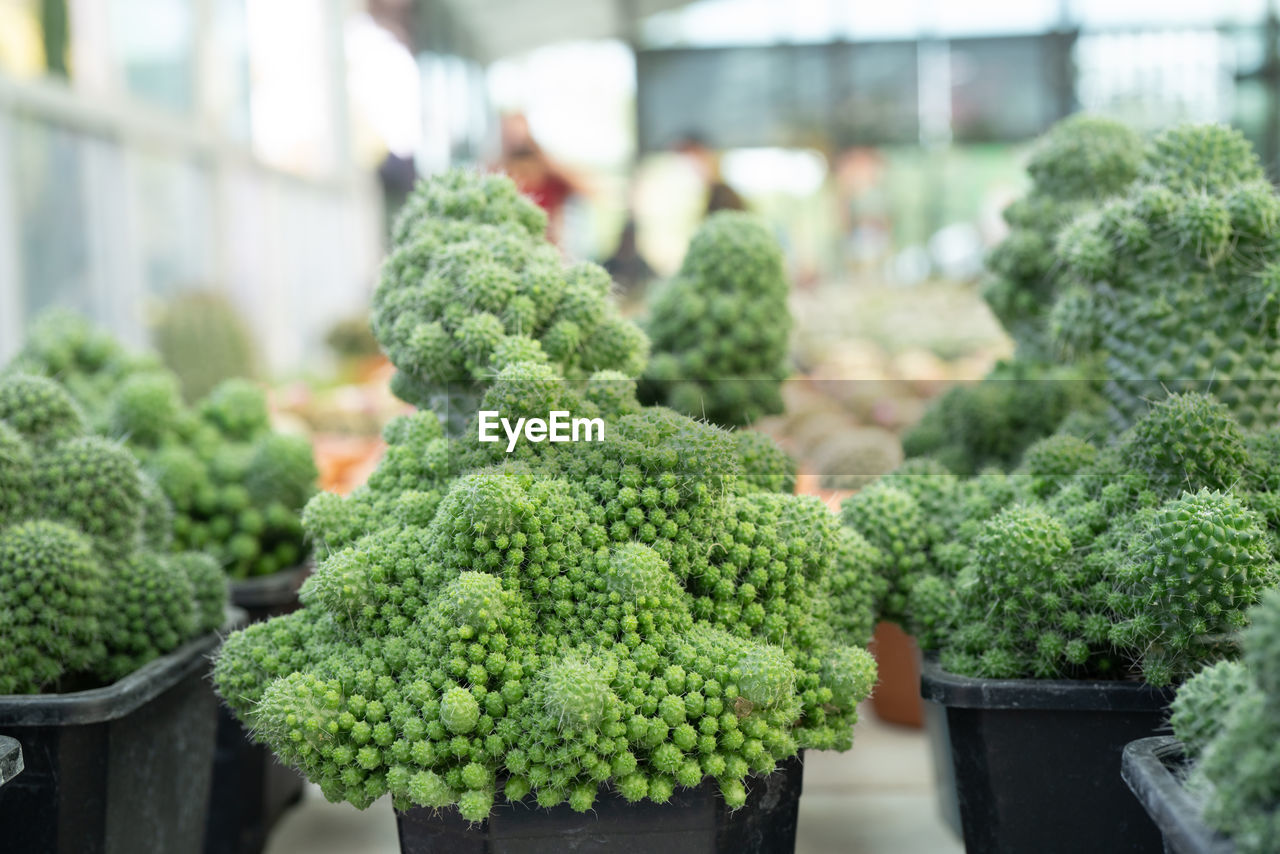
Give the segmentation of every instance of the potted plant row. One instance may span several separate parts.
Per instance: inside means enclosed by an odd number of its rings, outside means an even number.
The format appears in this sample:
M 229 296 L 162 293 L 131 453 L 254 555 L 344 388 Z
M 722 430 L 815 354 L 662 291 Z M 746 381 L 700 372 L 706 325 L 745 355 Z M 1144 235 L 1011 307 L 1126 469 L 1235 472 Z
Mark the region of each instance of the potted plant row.
M 173 549 L 202 549 L 211 553 L 231 580 L 230 601 L 252 622 L 297 608 L 297 591 L 307 571 L 300 510 L 315 489 L 317 474 L 309 442 L 271 429 L 266 398 L 259 386 L 242 378 L 223 381 L 192 406 L 185 404 L 178 377 L 151 354 L 131 352 L 110 335 L 76 314 L 55 309 L 37 318 L 12 366 L 17 370 L 54 377 L 74 395 L 93 431 L 126 444 L 172 506 Z M 206 854 L 248 854 L 261 850 L 274 823 L 302 796 L 303 780 L 246 737 L 237 720 L 220 705 Z
M 1035 235 L 1017 227 L 997 259 L 1010 310 L 1019 303 L 1014 260 L 1026 249 L 1028 262 L 1047 246 L 1054 261 L 1050 280 L 1032 279 L 1056 305 L 1038 321 L 1031 312 L 1017 342 L 1051 346 L 1081 373 L 1084 404 L 1059 424 L 1056 434 L 1025 447 L 1016 470 L 956 479 L 938 459 L 918 458 L 844 504 L 845 521 L 881 551 L 889 587 L 881 612 L 902 622 L 938 655 L 924 664 L 923 695 L 945 708 L 951 763 L 966 844 L 975 850 L 1159 850 L 1159 836 L 1114 772 L 1124 743 L 1161 729 L 1176 686 L 1202 664 L 1231 656 L 1248 607 L 1277 582 L 1274 544 L 1277 432 L 1267 429 L 1276 407 L 1277 307 L 1280 303 L 1280 202 L 1240 134 L 1218 126 L 1186 126 L 1163 133 L 1143 146 L 1132 184 L 1111 188 Z M 1042 195 L 1048 181 L 1098 180 L 1098 168 L 1124 163 L 1113 132 L 1082 124 L 1069 147 L 1062 128 L 1050 135 L 1046 158 L 1033 159 L 1034 192 L 1014 216 L 1053 208 Z M 948 405 L 976 424 L 992 424 L 989 412 Z
M 21 744 L 26 769 L 0 790 L 0 817 L 6 852 L 199 850 L 202 841 L 212 760 L 216 706 L 205 685 L 208 658 L 226 621 L 226 579 L 214 558 L 199 552 L 171 552 L 172 522 L 167 501 L 124 446 L 90 434 L 86 418 L 64 389 L 49 378 L 13 373 L 0 378 L 0 654 L 0 734 Z
M 302 609 L 247 628 L 227 639 L 214 669 L 218 691 L 254 734 L 320 786 L 326 797 L 363 807 L 390 793 L 404 850 L 560 851 L 571 836 L 582 851 L 790 851 L 794 844 L 803 748 L 848 748 L 857 706 L 876 679 L 868 652 L 872 601 L 843 621 L 830 611 L 834 585 L 857 586 L 844 572 L 871 571 L 835 559 L 844 536 L 834 516 L 816 499 L 792 496 L 795 470 L 771 441 L 637 403 L 635 379 L 646 365 L 647 340 L 608 300 L 610 278 L 594 264 L 569 265 L 544 241 L 545 217 L 504 178 L 457 170 L 420 184 L 399 219 L 373 307 L 373 330 L 397 370 L 392 390 L 421 409 L 387 425 L 387 453 L 366 484 L 344 498 L 322 492 L 308 503 L 302 520 L 317 549 L 315 573 L 301 587 Z M 597 442 L 480 442 L 478 411 L 495 410 L 512 422 L 561 410 L 605 423 Z M 709 248 L 732 260 L 734 228 L 718 226 Z

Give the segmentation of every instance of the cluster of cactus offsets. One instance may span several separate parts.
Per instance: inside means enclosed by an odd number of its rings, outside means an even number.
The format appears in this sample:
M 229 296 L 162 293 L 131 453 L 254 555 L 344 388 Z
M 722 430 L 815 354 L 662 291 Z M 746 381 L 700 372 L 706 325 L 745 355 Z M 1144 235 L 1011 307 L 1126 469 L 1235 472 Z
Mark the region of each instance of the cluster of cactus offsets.
M 837 635 L 829 610 L 841 528 L 821 501 L 782 493 L 792 474 L 783 457 L 761 444 L 664 408 L 642 408 L 634 397 L 635 380 L 606 370 L 583 382 L 568 381 L 556 364 L 536 355 L 486 375 L 477 405 L 512 418 L 554 406 L 604 419 L 603 438 L 575 443 L 522 442 L 515 452 L 479 441 L 474 430 L 446 439 L 441 411 L 406 415 L 387 426 L 388 453 L 366 486 L 345 498 L 322 493 L 309 502 L 303 520 L 322 558 L 301 592 L 303 609 L 230 636 L 214 669 L 218 690 L 252 732 L 321 787 L 327 797 L 364 807 L 389 792 L 397 808 L 456 806 L 466 820 L 483 821 L 499 798 L 589 810 L 603 786 L 630 800 L 667 801 L 675 791 L 713 777 L 731 808 L 744 804 L 750 774 L 767 772 L 802 747 L 844 748 L 850 745 L 857 703 L 868 695 L 876 675 L 862 627 Z M 491 232 L 490 220 L 525 208 L 506 199 L 506 183 L 451 174 L 421 187 L 392 255 L 448 231 L 461 244 Z M 471 281 L 469 262 L 511 283 L 508 305 L 541 295 L 542 280 L 516 276 L 525 258 L 465 252 L 442 260 L 461 281 Z M 415 358 L 385 339 L 399 332 L 377 324 L 392 359 Z M 451 322 L 461 328 L 484 307 L 469 303 Z M 862 586 L 851 561 L 839 583 L 848 589 Z
M 892 475 L 871 489 L 894 494 L 892 509 L 881 496 L 846 503 L 845 522 L 891 556 L 884 570 L 891 586 L 880 613 L 915 632 L 924 646 L 939 649 L 943 666 L 956 673 L 996 678 L 1039 677 L 1122 678 L 1136 672 L 1157 687 L 1181 680 L 1203 664 L 1231 656 L 1247 609 L 1280 580 L 1275 559 L 1274 461 L 1267 453 L 1249 454 L 1249 447 L 1271 448 L 1271 441 L 1246 442 L 1241 428 L 1223 402 L 1189 392 L 1166 398 L 1111 444 L 1100 449 L 1064 433 L 1034 443 L 1015 472 L 952 481 L 937 473 Z M 915 509 L 930 501 L 936 521 L 908 537 L 902 499 L 910 485 Z M 894 550 L 908 561 L 921 554 L 905 573 L 893 560 Z
M 104 684 L 116 680 L 196 634 L 216 629 L 223 621 L 227 582 L 207 555 L 169 552 L 163 525 L 172 513 L 124 446 L 86 433 L 87 421 L 66 391 L 49 378 L 15 373 L 0 378 L 0 694 L 42 692 L 68 685 Z
M 1196 762 L 1188 781 L 1204 798 L 1204 821 L 1227 836 L 1241 854 L 1263 854 L 1274 850 L 1275 840 L 1280 837 L 1280 791 L 1275 784 L 1280 778 L 1280 591 L 1272 590 L 1249 613 L 1251 624 L 1242 634 L 1243 662 L 1222 662 L 1206 668 L 1182 685 L 1173 704 L 1172 723 L 1175 735 L 1185 744 L 1187 755 Z
M 994 275 L 983 294 L 997 318 L 1015 341 L 1021 357 L 1048 361 L 1054 355 L 1048 333 L 1048 313 L 1059 290 L 1061 266 L 1054 255 L 1058 232 L 1080 214 L 1124 190 L 1138 177 L 1144 146 L 1138 134 L 1121 123 L 1101 117 L 1078 115 L 1060 121 L 1040 139 L 1027 167 L 1032 186 L 1026 196 L 1008 206 L 1003 214 L 1010 227 L 1009 233 L 986 260 Z
M 315 489 L 317 473 L 309 443 L 304 439 L 272 433 L 265 393 L 255 384 L 242 378 L 223 381 L 193 407 L 185 405 L 179 381 L 171 371 L 145 358 L 131 356 L 119 343 L 77 316 L 54 312 L 39 319 L 13 368 L 64 380 L 93 432 L 123 442 L 137 457 L 171 508 L 172 545 L 176 551 L 194 550 L 211 552 L 234 579 L 268 574 L 298 565 L 306 555 L 299 513 Z M 29 419 L 35 416 L 17 410 L 11 418 Z M 35 432 L 52 438 L 56 426 Z
M 903 435 L 903 448 L 907 458 L 932 457 L 958 475 L 972 475 L 991 467 L 1007 470 L 1016 466 L 1028 445 L 1055 432 L 1072 413 L 1086 413 L 1097 408 L 1096 390 L 1080 371 L 1072 367 L 1047 366 L 1019 359 L 1001 363 L 979 383 L 953 386 L 931 404 L 918 424 Z
M 1247 142 L 1235 130 L 1213 125 L 1178 127 L 1155 138 L 1147 150 L 1141 177 L 1128 193 L 1083 215 L 1060 233 L 1058 255 L 1074 285 L 1054 310 L 1055 334 L 1077 354 L 1102 353 L 1103 393 L 1117 431 L 1133 423 L 1152 401 L 1172 392 L 1191 390 L 1209 393 L 1226 403 L 1246 430 L 1274 423 L 1280 403 L 1280 346 L 1276 346 L 1280 316 L 1280 200 Z
M 415 188 L 393 228 L 393 244 L 372 301 L 372 326 L 377 339 L 398 370 L 391 388 L 404 401 L 442 413 L 451 434 L 459 434 L 491 378 L 511 363 L 534 362 L 549 365 L 565 380 L 583 379 L 598 371 L 617 370 L 630 377 L 638 376 L 648 356 L 648 341 L 636 326 L 626 321 L 608 297 L 613 282 L 602 268 L 586 261 L 566 267 L 557 249 L 545 241 L 546 216 L 504 176 L 457 170 Z
M 641 392 L 642 399 L 726 426 L 741 426 L 782 411 L 781 382 L 788 376 L 788 340 L 791 327 L 783 253 L 775 237 L 760 218 L 738 211 L 724 211 L 709 217 L 692 239 L 678 275 L 655 295 L 648 327 L 654 351 Z

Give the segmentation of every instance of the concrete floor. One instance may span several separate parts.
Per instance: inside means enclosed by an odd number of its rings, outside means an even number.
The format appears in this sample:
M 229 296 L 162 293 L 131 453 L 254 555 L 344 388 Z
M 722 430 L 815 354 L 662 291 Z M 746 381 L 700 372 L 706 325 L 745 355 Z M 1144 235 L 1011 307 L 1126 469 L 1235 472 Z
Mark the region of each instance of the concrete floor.
M 881 723 L 867 707 L 855 732 L 855 747 L 847 753 L 813 752 L 807 753 L 796 854 L 960 854 L 964 848 L 939 819 L 933 791 L 933 770 L 923 732 Z M 310 786 L 303 803 L 281 821 L 265 854 L 399 854 L 394 816 L 387 798 L 362 813 L 345 804 L 328 804 L 316 788 Z

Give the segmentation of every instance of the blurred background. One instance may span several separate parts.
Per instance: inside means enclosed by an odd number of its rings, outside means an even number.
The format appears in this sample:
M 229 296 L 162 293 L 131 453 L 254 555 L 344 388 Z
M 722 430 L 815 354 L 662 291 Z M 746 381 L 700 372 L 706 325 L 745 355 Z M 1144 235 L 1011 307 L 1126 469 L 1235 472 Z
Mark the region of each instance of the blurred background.
M 604 261 L 635 312 L 642 312 L 646 284 L 674 272 L 693 231 L 709 209 L 745 206 L 765 215 L 785 246 L 792 274 L 796 379 L 788 384 L 788 415 L 761 424 L 815 471 L 876 471 L 898 459 L 896 435 L 948 381 L 979 378 L 1010 346 L 978 295 L 983 255 L 1003 234 L 1002 207 L 1023 190 L 1027 143 L 1055 120 L 1078 109 L 1117 116 L 1147 131 L 1181 120 L 1227 121 L 1242 127 L 1272 167 L 1280 154 L 1280 17 L 1270 0 L 894 0 L 196 0 L 0 0 L 0 362 L 13 355 L 32 317 L 53 304 L 84 312 L 132 344 L 158 347 L 195 398 L 224 376 L 247 374 L 274 385 L 276 406 L 322 437 L 374 437 L 391 402 L 366 320 L 391 219 L 417 177 L 460 164 L 507 171 L 551 213 L 551 235 L 569 255 Z M 366 458 L 369 444 L 324 444 L 320 461 Z
M 901 0 L 891 3 L 824 0 L 0 0 L 0 360 L 18 347 L 28 319 L 53 302 L 80 308 L 136 344 L 154 338 L 172 304 L 215 294 L 242 323 L 262 372 L 280 378 L 331 369 L 344 318 L 360 317 L 382 254 L 388 220 L 415 177 L 459 163 L 508 170 L 553 211 L 554 237 L 571 255 L 614 261 L 623 283 L 672 272 L 706 207 L 709 187 L 768 216 L 785 242 L 798 288 L 837 286 L 845 297 L 870 286 L 969 281 L 979 273 L 983 250 L 1001 235 L 1000 207 L 1021 190 L 1024 145 L 1057 118 L 1078 109 L 1117 115 L 1145 129 L 1184 119 L 1230 121 L 1245 130 L 1270 164 L 1280 155 L 1276 12 L 1266 0 Z

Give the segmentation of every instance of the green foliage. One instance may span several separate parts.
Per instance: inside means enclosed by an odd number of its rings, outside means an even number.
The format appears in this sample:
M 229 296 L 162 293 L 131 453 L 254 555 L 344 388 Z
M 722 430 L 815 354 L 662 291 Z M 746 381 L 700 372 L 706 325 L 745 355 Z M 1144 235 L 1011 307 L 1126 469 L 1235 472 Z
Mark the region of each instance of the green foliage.
M 53 378 L 67 390 L 82 410 L 94 432 L 107 433 L 111 407 L 110 397 L 123 380 L 135 374 L 163 370 L 155 356 L 130 353 L 109 334 L 75 313 L 55 308 L 41 314 L 25 332 L 24 346 L 10 367 L 15 371 Z
M 930 508 L 908 530 L 922 532 L 910 540 L 894 533 L 908 528 L 898 502 L 855 497 L 849 501 L 863 510 L 845 514 L 845 523 L 871 541 L 887 536 L 914 569 L 905 575 L 891 563 L 884 571 L 891 588 L 880 615 L 903 623 L 927 647 L 940 648 L 943 665 L 956 673 L 990 677 L 1142 678 L 1157 687 L 1182 680 L 1203 664 L 1233 655 L 1246 610 L 1277 582 L 1274 533 L 1276 501 L 1269 490 L 1270 442 L 1247 440 L 1226 406 L 1204 395 L 1184 394 L 1165 398 L 1111 444 L 1100 448 L 1063 433 L 1031 445 L 1020 468 L 1010 475 L 993 473 L 955 482 L 937 474 L 935 464 L 912 463 L 906 473 L 891 475 L 880 482 L 900 494 L 911 488 Z
M 52 380 L 32 375 L 12 374 L 0 378 L 0 419 L 29 442 L 40 445 L 56 443 L 83 434 L 86 429 L 85 419 L 72 399 Z
M 1245 611 L 1256 602 L 1262 590 L 1278 582 L 1261 518 L 1230 494 L 1203 490 L 1168 501 L 1144 519 L 1116 575 L 1119 589 L 1118 612 L 1126 618 L 1111 630 L 1118 645 L 1142 650 L 1140 664 L 1147 682 L 1163 685 L 1186 677 L 1195 667 L 1230 654 L 1234 644 L 1232 635 L 1246 624 Z
M 393 228 L 394 247 L 386 261 L 373 300 L 372 327 L 380 343 L 399 372 L 392 391 L 409 402 L 444 413 L 451 405 L 461 417 L 449 419 L 450 432 L 458 433 L 493 375 L 518 362 L 540 362 L 553 366 L 562 379 L 583 379 L 598 371 L 611 370 L 636 378 L 645 363 L 648 345 L 644 335 L 607 300 L 611 282 L 604 270 L 588 262 L 566 267 L 556 249 L 542 240 L 546 218 L 538 207 L 520 195 L 508 177 L 458 169 L 419 183 Z
M 303 610 L 232 635 L 215 665 L 216 686 L 251 731 L 335 799 L 363 807 L 388 792 L 398 807 L 455 805 L 468 821 L 483 820 L 499 797 L 589 810 L 603 785 L 632 800 L 668 801 L 676 790 L 714 777 L 730 807 L 744 804 L 746 776 L 769 771 L 801 747 L 847 748 L 858 702 L 869 694 L 875 668 L 857 636 L 867 632 L 872 602 L 847 611 L 838 637 L 830 604 L 842 534 L 835 516 L 818 500 L 785 494 L 793 471 L 776 448 L 662 408 L 640 407 L 626 362 L 638 351 L 633 327 L 614 328 L 603 282 L 593 269 L 543 265 L 542 222 L 502 179 L 453 174 L 422 185 L 398 229 L 375 309 L 375 330 L 410 387 L 440 408 L 399 418 L 385 429 L 388 451 L 366 484 L 345 498 L 318 494 L 303 515 L 320 562 L 302 589 Z M 444 428 L 471 421 L 480 405 L 510 418 L 561 409 L 606 421 L 600 441 L 558 444 L 521 442 L 514 452 L 478 440 L 473 428 L 450 440 Z M 841 566 L 839 584 L 850 591 L 875 584 L 860 556 Z M 467 383 L 470 397 L 442 394 L 441 382 Z M 447 285 L 448 301 L 432 307 L 433 289 Z
M 100 625 L 103 612 L 100 601 L 109 584 L 105 570 L 92 551 L 91 541 L 74 529 L 55 522 L 32 519 L 0 530 L 0 612 L 5 617 L 0 623 L 0 694 L 36 692 L 55 682 L 66 672 L 86 669 L 100 660 L 105 653 Z
M 266 396 L 260 387 L 245 379 L 225 380 L 192 408 L 183 401 L 176 376 L 149 358 L 130 356 L 116 341 L 75 316 L 54 312 L 38 320 L 15 367 L 58 377 L 58 383 L 45 377 L 11 374 L 0 381 L 0 410 L 16 429 L 53 441 L 90 430 L 123 443 L 141 461 L 148 476 L 135 497 L 132 486 L 92 473 L 93 460 L 76 462 L 90 481 L 65 486 L 80 495 L 63 497 L 81 524 L 120 528 L 119 516 L 133 514 L 129 506 L 140 501 L 148 505 L 146 539 L 155 549 L 179 551 L 211 552 L 230 577 L 265 575 L 297 565 L 303 558 L 305 544 L 299 514 L 314 491 L 317 474 L 308 442 L 271 432 Z M 89 417 L 63 393 L 50 396 L 49 387 L 63 383 Z M 134 533 L 120 529 L 121 548 Z
M 1027 489 L 1038 498 L 1044 498 L 1057 491 L 1058 487 L 1072 476 L 1094 464 L 1098 456 L 1097 448 L 1081 438 L 1067 434 L 1056 434 L 1038 441 L 1029 446 L 1016 473 L 1030 477 Z
M 228 583 L 225 574 L 212 555 L 200 552 L 180 552 L 167 558 L 174 569 L 184 574 L 190 582 L 195 599 L 196 613 L 196 633 L 214 631 L 225 623 L 225 607 L 228 597 Z
M 1060 233 L 1057 252 L 1066 276 L 1076 283 L 1068 305 L 1057 310 L 1059 336 L 1084 355 L 1093 350 L 1101 357 L 1102 390 L 1115 429 L 1127 427 L 1145 412 L 1149 402 L 1180 391 L 1206 391 L 1222 401 L 1246 429 L 1271 423 L 1280 400 L 1280 389 L 1272 380 L 1280 367 L 1277 320 L 1280 312 L 1280 198 L 1266 180 L 1256 156 L 1239 132 L 1219 125 L 1179 127 L 1155 137 L 1146 150 L 1142 180 L 1121 197 L 1083 214 Z
M 29 443 L 9 422 L 0 420 L 0 693 L 32 693 L 93 686 L 116 680 L 179 645 L 195 633 L 221 626 L 226 593 L 221 573 L 206 555 L 183 555 L 181 565 L 162 552 L 171 536 L 172 510 L 154 483 L 143 475 L 135 458 L 121 445 L 99 437 L 77 434 L 84 422 L 42 415 L 21 420 L 31 439 Z M 68 393 L 51 380 L 14 375 L 0 391 L 0 399 L 40 401 L 43 413 L 77 413 Z M 217 583 L 209 582 L 210 567 Z
M 1223 662 L 1202 671 L 1180 688 L 1172 720 L 1175 733 L 1183 742 L 1191 759 L 1198 760 L 1193 774 L 1203 782 L 1205 823 L 1227 835 L 1242 854 L 1262 854 L 1273 850 L 1280 826 L 1280 745 L 1280 607 L 1280 592 L 1272 589 L 1250 613 L 1251 624 L 1240 639 L 1244 654 L 1244 663 Z
M 767 435 L 752 430 L 742 430 L 735 433 L 738 446 L 738 456 L 743 468 L 745 478 L 753 485 L 761 489 L 787 494 L 794 492 L 797 471 L 796 462 Z
M 842 527 L 838 537 L 836 554 L 829 588 L 833 603 L 832 623 L 837 633 L 845 642 L 855 646 L 864 646 L 870 642 L 888 585 L 883 568 L 884 558 L 881 552 L 873 546 L 860 534 L 848 527 Z
M 642 398 L 724 426 L 741 426 L 783 410 L 780 385 L 788 374 L 788 338 L 791 326 L 783 255 L 775 237 L 760 218 L 732 210 L 711 215 L 693 237 L 678 275 L 654 297 L 648 328 L 655 354 L 646 372 Z
M 1053 253 L 1057 233 L 1077 215 L 1097 205 L 1101 200 L 1124 191 L 1137 177 L 1142 160 L 1142 142 L 1138 134 L 1122 124 L 1100 117 L 1077 115 L 1060 121 L 1040 139 L 1027 167 L 1032 185 L 1027 195 L 1004 210 L 1011 232 L 992 252 L 987 263 L 994 275 L 983 295 L 1002 324 L 1017 343 L 1021 357 L 1048 361 L 1054 353 L 1048 338 L 1048 311 L 1061 287 L 1061 269 Z
M 917 580 L 927 569 L 927 537 L 925 519 L 915 498 L 909 493 L 886 482 L 878 482 L 846 499 L 841 508 L 841 517 L 844 524 L 861 535 L 881 556 L 880 566 L 888 585 L 881 609 L 883 618 L 896 621 L 904 620 L 907 596 Z
M 1206 666 L 1180 686 L 1171 708 L 1171 727 L 1183 744 L 1186 756 L 1193 760 L 1201 759 L 1207 746 L 1221 734 L 1225 721 L 1222 712 L 1241 695 L 1253 688 L 1246 665 L 1236 660 L 1224 660 Z
M 214 427 L 226 438 L 233 441 L 248 441 L 269 431 L 269 413 L 265 395 L 257 384 L 242 378 L 233 378 L 219 383 L 199 404 L 199 411 L 204 420 Z
M 43 517 L 63 521 L 93 537 L 99 550 L 111 557 L 129 553 L 141 544 L 144 516 L 143 488 L 136 458 L 123 446 L 99 437 L 85 436 L 66 440 L 37 457 L 33 480 L 35 510 Z
M 1020 360 L 1000 363 L 986 378 L 976 384 L 952 386 L 931 404 L 918 424 L 903 436 L 903 450 L 908 457 L 932 456 L 955 474 L 970 475 L 993 466 L 1008 470 L 1016 465 L 1030 444 L 1053 433 L 1070 413 L 1094 408 L 1095 392 L 1079 372 L 1071 368 L 1048 367 Z
M 1119 440 L 1121 461 L 1131 470 L 1142 472 L 1152 487 L 1165 496 L 1172 497 L 1184 490 L 1213 489 L 1230 489 L 1241 481 L 1247 466 L 1247 452 L 1244 434 L 1226 406 L 1219 401 L 1201 394 L 1174 395 L 1155 407 Z

